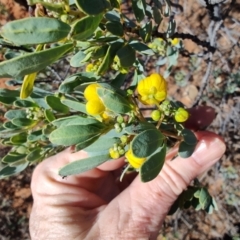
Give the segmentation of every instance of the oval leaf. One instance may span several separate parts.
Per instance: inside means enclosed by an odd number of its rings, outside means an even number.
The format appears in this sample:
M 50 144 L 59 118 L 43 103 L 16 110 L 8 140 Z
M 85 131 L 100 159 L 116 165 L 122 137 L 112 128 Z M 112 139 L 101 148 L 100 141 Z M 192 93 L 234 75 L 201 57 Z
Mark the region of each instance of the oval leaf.
M 11 120 L 15 118 L 26 118 L 26 110 L 24 109 L 20 109 L 18 110 L 9 110 L 9 111 L 5 113 L 4 117 L 9 120 Z
M 67 176 L 81 173 L 92 169 L 109 160 L 109 154 L 104 154 L 106 155 L 95 156 L 80 160 L 72 162 L 60 169 L 59 174 L 61 176 Z
M 187 129 L 183 129 L 181 133 L 182 137 L 183 135 L 184 142 L 185 142 L 189 145 L 196 145 L 197 143 L 197 139 L 193 132 L 191 130 Z
M 142 21 L 144 18 L 146 14 L 145 12 L 146 8 L 146 4 L 145 0 L 132 0 L 132 6 L 134 14 L 138 22 Z
M 106 27 L 108 31 L 114 35 L 118 36 L 122 37 L 120 36 L 123 36 L 124 33 L 122 24 L 120 22 L 116 21 L 110 21 L 106 23 Z
M 6 156 L 2 158 L 2 162 L 5 163 L 13 163 L 23 159 L 25 159 L 26 155 L 27 154 L 18 154 L 10 155 L 12 154 L 7 154 Z
M 0 77 L 18 77 L 30 74 L 31 73 L 37 72 L 41 70 L 56 61 L 70 50 L 73 48 L 73 43 L 68 43 L 70 44 L 64 44 L 64 45 L 49 49 L 20 56 L 7 61 L 1 62 L 0 65 Z
M 136 59 L 135 52 L 135 50 L 128 44 L 124 46 L 117 52 L 116 56 L 117 55 L 120 61 L 120 65 L 123 67 L 131 67 L 134 63 Z
M 45 99 L 48 105 L 54 110 L 58 112 L 65 113 L 66 115 L 69 111 L 69 108 L 65 105 L 61 103 L 60 98 L 55 96 L 46 96 Z
M 162 145 L 164 146 L 157 151 L 159 152 L 157 152 L 148 158 L 147 161 L 144 162 L 140 169 L 140 173 L 141 181 L 143 182 L 147 182 L 152 180 L 157 177 L 161 170 L 163 166 L 165 161 L 166 151 L 166 145 Z
M 66 37 L 72 28 L 67 24 L 55 18 L 41 17 L 30 18 L 26 18 L 9 22 L 2 27 L 1 34 L 4 38 L 17 45 L 36 44 L 56 42 Z
M 80 41 L 87 40 L 94 32 L 97 28 L 102 19 L 102 14 L 101 14 L 97 16 L 87 16 L 82 18 L 73 25 L 71 35 L 73 39 Z
M 154 153 L 157 149 L 158 148 L 162 145 L 164 137 L 163 135 L 159 130 L 155 129 L 148 129 L 135 136 L 131 143 L 131 148 L 134 155 L 139 158 L 144 158 L 149 156 Z
M 11 167 L 13 166 L 7 166 L 5 167 L 0 170 L 0 179 L 2 179 L 9 176 L 16 174 L 22 171 L 27 167 L 29 163 L 27 162 L 26 162 L 22 164 L 17 166 Z
M 191 156 L 195 149 L 196 145 L 190 145 L 183 141 L 183 142 L 180 143 L 178 152 L 179 156 L 183 158 L 187 158 Z
M 35 149 L 29 153 L 26 157 L 26 160 L 30 162 L 32 162 L 43 159 L 44 157 L 42 153 L 42 150 L 40 148 L 36 148 L 38 149 Z
M 96 125 L 90 124 L 92 125 L 74 125 L 64 126 L 59 128 L 55 130 L 50 134 L 49 139 L 53 144 L 60 145 L 69 146 L 84 142 L 93 137 L 97 134 L 102 132 L 103 130 Z
M 14 118 L 13 120 L 12 118 L 12 123 L 17 126 L 22 127 L 30 127 L 36 124 L 38 122 L 36 121 L 31 119 L 23 118 Z
M 9 41 L 14 43 L 18 45 L 35 44 L 48 43 L 52 42 L 56 42 L 66 37 L 72 28 L 66 23 L 62 22 L 58 19 L 45 17 L 32 17 L 30 18 L 26 18 L 9 22 L 2 27 L 1 35 Z
M 86 109 L 86 105 L 84 103 L 72 100 L 66 99 L 61 100 L 62 103 L 72 109 L 80 112 L 85 113 L 87 114 Z
M 103 12 L 108 8 L 111 6 L 107 0 L 90 0 L 92 1 L 86 0 L 75 0 L 75 2 L 79 9 L 88 15 L 95 15 L 99 14 Z
M 108 89 L 102 88 L 98 88 L 97 91 L 98 94 L 106 108 L 116 113 L 126 113 L 131 111 L 132 110 L 130 105 L 128 101 L 123 97 L 117 93 L 112 91 Z

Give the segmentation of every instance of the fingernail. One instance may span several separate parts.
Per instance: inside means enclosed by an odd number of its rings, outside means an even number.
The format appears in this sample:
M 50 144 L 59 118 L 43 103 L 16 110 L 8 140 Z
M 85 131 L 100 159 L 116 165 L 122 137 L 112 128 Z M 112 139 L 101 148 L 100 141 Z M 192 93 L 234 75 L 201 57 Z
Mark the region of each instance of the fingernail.
M 211 165 L 218 161 L 222 156 L 224 153 L 226 149 L 226 147 L 222 140 L 220 138 L 216 137 L 212 137 L 210 138 L 202 139 L 198 144 L 195 151 L 192 156 L 199 165 Z

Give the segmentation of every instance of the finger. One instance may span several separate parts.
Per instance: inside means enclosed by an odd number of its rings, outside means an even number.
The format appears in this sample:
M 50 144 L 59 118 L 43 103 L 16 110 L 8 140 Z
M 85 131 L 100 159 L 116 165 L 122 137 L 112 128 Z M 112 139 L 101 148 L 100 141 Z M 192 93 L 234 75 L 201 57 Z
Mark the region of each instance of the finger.
M 147 183 L 142 183 L 138 176 L 129 187 L 119 196 L 118 201 L 120 203 L 126 203 L 124 204 L 120 204 L 120 208 L 119 212 L 124 212 L 128 220 L 127 224 L 131 226 L 131 231 L 141 231 L 141 229 L 152 234 L 151 235 L 150 239 L 154 239 L 161 225 L 164 218 L 167 214 L 171 206 L 177 198 L 177 197 L 190 183 L 197 176 L 211 167 L 215 163 L 216 163 L 223 154 L 225 150 L 225 145 L 220 137 L 215 134 L 207 132 L 202 132 L 197 134 L 199 142 L 192 156 L 186 159 L 178 157 L 172 161 L 166 161 L 162 170 L 157 178 Z M 108 206 L 109 213 L 112 211 L 111 206 Z M 130 223 L 134 222 L 134 226 Z

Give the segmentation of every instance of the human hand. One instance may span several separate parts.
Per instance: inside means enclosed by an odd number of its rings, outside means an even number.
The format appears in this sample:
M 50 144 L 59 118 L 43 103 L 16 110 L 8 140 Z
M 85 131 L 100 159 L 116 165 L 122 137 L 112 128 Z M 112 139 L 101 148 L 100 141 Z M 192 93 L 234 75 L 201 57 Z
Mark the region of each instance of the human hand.
M 119 177 L 121 173 L 121 168 L 124 164 L 124 158 L 105 163 L 94 169 L 84 173 L 62 179 L 58 174 L 58 169 L 72 161 L 87 157 L 84 151 L 73 153 L 68 149 L 44 161 L 38 165 L 33 174 L 32 181 L 32 191 L 34 202 L 30 219 L 30 232 L 32 240 L 40 239 L 50 240 L 97 239 L 102 239 L 106 240 L 111 239 L 156 239 L 162 224 L 171 206 L 177 198 L 180 193 L 190 184 L 191 180 L 210 168 L 221 157 L 225 150 L 225 146 L 220 137 L 213 133 L 207 132 L 198 132 L 197 135 L 199 142 L 194 152 L 191 157 L 184 159 L 177 157 L 174 161 L 170 161 L 177 152 L 177 149 L 173 149 L 167 154 L 165 164 L 158 177 L 151 181 L 146 183 L 142 183 L 139 177 L 125 176 L 123 182 L 119 182 Z

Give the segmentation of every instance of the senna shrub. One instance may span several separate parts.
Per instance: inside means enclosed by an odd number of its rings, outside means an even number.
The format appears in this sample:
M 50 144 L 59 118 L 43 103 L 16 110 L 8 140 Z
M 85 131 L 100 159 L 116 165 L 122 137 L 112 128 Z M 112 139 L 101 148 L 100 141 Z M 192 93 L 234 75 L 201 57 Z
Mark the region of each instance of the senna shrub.
M 123 156 L 126 160 L 126 166 L 121 177 L 132 171 L 139 172 L 142 182 L 152 181 L 159 173 L 163 166 L 167 150 L 173 146 L 179 146 L 178 154 L 185 158 L 191 156 L 197 143 L 197 139 L 192 131 L 184 127 L 184 123 L 189 117 L 189 113 L 180 102 L 174 102 L 167 99 L 167 85 L 166 78 L 177 61 L 179 50 L 183 48 L 182 40 L 170 37 L 175 33 L 176 22 L 171 15 L 171 4 L 169 0 L 160 1 L 156 0 L 148 3 L 144 0 L 131 0 L 133 13 L 130 17 L 124 11 L 120 0 L 93 0 L 89 1 L 79 0 L 46 1 L 42 0 L 29 0 L 28 5 L 36 5 L 34 16 L 20 20 L 10 22 L 1 28 L 0 35 L 0 43 L 3 47 L 4 59 L 0 64 L 0 77 L 9 77 L 20 83 L 21 87 L 14 90 L 0 89 L 0 102 L 9 109 L 5 114 L 6 121 L 2 125 L 0 129 L 1 144 L 12 147 L 7 155 L 3 157 L 0 173 L 0 179 L 23 171 L 27 166 L 38 163 L 69 146 L 73 147 L 75 151 L 84 150 L 89 154 L 86 159 L 70 163 L 59 170 L 59 175 L 64 176 L 78 174 L 91 169 L 107 161 L 112 161 Z M 39 74 L 47 67 L 63 58 L 67 59 L 71 67 L 77 69 L 77 73 L 66 77 L 59 86 L 56 92 L 47 91 L 34 86 Z M 213 198 L 209 195 L 207 190 L 198 183 L 184 191 L 174 206 L 173 212 L 179 207 L 183 208 L 190 206 L 212 212 L 215 206 Z M 163 76 L 157 73 L 146 74 L 143 59 L 147 57 L 159 57 L 166 66 L 166 70 Z M 163 20 L 168 22 L 168 26 L 165 30 L 161 30 L 164 38 L 155 37 L 155 33 L 160 30 Z M 148 114 L 144 114 L 144 105 L 153 110 Z

